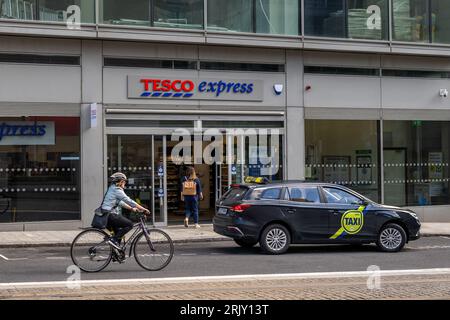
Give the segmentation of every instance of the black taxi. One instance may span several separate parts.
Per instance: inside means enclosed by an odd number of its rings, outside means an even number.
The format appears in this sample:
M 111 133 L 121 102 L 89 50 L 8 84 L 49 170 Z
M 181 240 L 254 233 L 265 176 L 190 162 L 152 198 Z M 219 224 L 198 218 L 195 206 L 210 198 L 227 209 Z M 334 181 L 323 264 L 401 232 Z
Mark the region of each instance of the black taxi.
M 246 178 L 246 183 L 233 185 L 229 189 L 217 203 L 213 226 L 216 233 L 233 238 L 236 243 L 243 247 L 251 247 L 259 243 L 262 250 L 269 254 L 280 254 L 286 252 L 290 244 L 363 244 L 376 243 L 380 250 L 388 252 L 399 252 L 406 243 L 419 238 L 421 224 L 416 214 L 408 209 L 378 204 L 350 189 L 344 186 L 326 183 L 300 182 L 290 181 L 270 183 L 258 178 Z

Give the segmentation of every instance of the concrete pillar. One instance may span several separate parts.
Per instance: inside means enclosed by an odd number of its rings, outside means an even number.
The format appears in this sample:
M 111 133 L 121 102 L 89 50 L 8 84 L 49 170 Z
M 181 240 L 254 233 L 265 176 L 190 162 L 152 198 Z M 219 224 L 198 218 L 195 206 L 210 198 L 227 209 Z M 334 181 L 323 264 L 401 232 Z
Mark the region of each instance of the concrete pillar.
M 89 226 L 92 220 L 93 211 L 100 205 L 103 195 L 104 178 L 103 163 L 103 109 L 102 102 L 103 98 L 102 93 L 102 45 L 100 41 L 90 40 L 82 41 L 82 102 L 81 109 L 81 146 L 82 168 L 81 191 L 81 213 L 83 226 Z M 97 103 L 97 127 L 91 127 L 91 113 L 90 104 Z
M 286 117 L 286 151 L 285 151 L 287 162 L 287 179 L 292 180 L 303 180 L 305 177 L 305 136 L 303 90 L 303 57 L 302 52 L 287 49 L 286 54 L 287 100 Z

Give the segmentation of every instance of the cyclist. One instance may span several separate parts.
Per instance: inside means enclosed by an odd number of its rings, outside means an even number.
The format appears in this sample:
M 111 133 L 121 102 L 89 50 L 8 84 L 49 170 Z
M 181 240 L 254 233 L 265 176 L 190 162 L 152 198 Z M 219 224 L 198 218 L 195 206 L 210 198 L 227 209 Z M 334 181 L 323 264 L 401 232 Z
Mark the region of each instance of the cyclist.
M 121 240 L 133 227 L 133 222 L 126 218 L 122 214 L 122 208 L 130 210 L 134 212 L 144 212 L 149 215 L 150 211 L 137 203 L 127 196 L 124 191 L 124 188 L 128 180 L 125 174 L 117 172 L 110 176 L 110 178 L 112 183 L 108 189 L 101 208 L 110 212 L 108 219 L 107 228 L 113 230 L 114 236 L 109 239 L 108 243 L 118 250 L 121 250 L 120 244 Z

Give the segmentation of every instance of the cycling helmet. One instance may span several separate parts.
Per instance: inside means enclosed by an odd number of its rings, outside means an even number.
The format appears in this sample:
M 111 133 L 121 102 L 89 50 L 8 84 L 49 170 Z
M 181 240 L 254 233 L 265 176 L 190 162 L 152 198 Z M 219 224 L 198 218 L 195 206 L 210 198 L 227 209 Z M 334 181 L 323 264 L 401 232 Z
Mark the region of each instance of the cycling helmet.
M 111 181 L 113 182 L 111 183 L 116 183 L 121 181 L 123 180 L 127 181 L 128 180 L 126 175 L 120 172 L 118 172 L 114 173 L 114 174 L 110 176 Z

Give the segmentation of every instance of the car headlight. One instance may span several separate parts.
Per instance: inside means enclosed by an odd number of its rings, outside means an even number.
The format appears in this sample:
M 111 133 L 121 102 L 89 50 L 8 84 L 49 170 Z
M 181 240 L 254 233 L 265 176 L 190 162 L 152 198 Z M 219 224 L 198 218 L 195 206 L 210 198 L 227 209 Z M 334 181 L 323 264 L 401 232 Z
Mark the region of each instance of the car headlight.
M 406 211 L 413 217 L 417 220 L 419 220 L 418 215 L 414 212 L 410 210 Z

